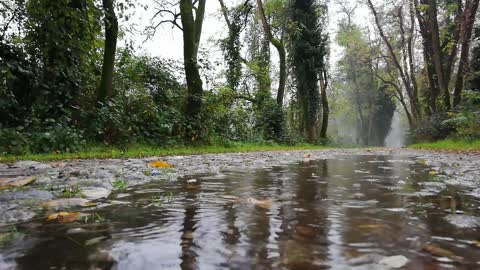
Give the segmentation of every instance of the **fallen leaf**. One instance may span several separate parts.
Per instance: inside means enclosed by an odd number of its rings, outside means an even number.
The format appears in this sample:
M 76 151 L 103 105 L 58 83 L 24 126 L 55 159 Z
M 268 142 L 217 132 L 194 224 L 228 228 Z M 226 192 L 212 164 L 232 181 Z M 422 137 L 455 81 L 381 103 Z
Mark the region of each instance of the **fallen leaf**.
M 36 177 L 32 176 L 30 177 L 18 177 L 10 179 L 5 179 L 7 180 L 0 181 L 0 190 L 16 187 L 19 187 L 24 186 L 36 180 Z
M 174 168 L 174 166 L 173 165 L 163 161 L 155 161 L 150 163 L 150 166 L 157 168 Z
M 437 172 L 432 170 L 432 171 L 429 172 L 429 175 L 436 175 L 437 173 Z
M 103 236 L 99 237 L 98 237 L 90 239 L 85 242 L 85 246 L 88 246 L 96 244 L 102 241 L 107 239 L 107 237 Z
M 382 230 L 390 228 L 387 225 L 383 224 L 364 224 L 366 225 L 361 225 L 357 227 L 361 229 L 372 230 L 380 229 Z
M 54 221 L 58 222 L 59 223 L 68 223 L 73 222 L 79 220 L 81 216 L 79 212 L 59 212 L 48 216 L 47 221 L 51 222 Z
M 66 198 L 64 199 L 59 199 L 46 202 L 42 204 L 43 207 L 48 208 L 64 208 L 80 206 L 83 207 L 89 207 L 97 205 L 85 199 L 79 198 Z
M 262 208 L 266 209 L 270 209 L 272 205 L 272 201 L 269 199 L 263 200 L 259 200 L 252 198 L 248 198 L 247 201 L 249 203 Z
M 433 244 L 428 244 L 424 246 L 423 249 L 424 250 L 435 256 L 440 257 L 445 257 L 457 262 L 463 262 L 464 260 L 464 258 L 455 254 L 454 253 L 450 251 L 437 246 Z

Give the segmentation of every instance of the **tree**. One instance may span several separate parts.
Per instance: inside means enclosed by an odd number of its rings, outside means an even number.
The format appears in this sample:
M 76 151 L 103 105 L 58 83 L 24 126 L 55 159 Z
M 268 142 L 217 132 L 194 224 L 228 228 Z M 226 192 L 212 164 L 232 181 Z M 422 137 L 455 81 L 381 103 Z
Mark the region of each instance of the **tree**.
M 475 20 L 475 16 L 477 12 L 479 5 L 480 0 L 467 0 L 465 6 L 461 19 L 460 31 L 461 51 L 455 85 L 454 94 L 453 106 L 455 107 L 459 105 L 461 101 L 461 95 L 463 90 L 465 86 L 465 74 L 468 69 L 469 65 L 470 44 L 471 44 L 473 28 Z
M 445 110 L 450 110 L 452 106 L 450 90 L 454 84 L 453 101 L 453 106 L 457 106 L 460 102 L 465 80 L 465 72 L 468 66 L 471 39 L 475 15 L 478 9 L 479 0 L 453 1 L 421 0 L 413 0 L 419 25 L 423 40 L 423 45 L 425 65 L 427 67 L 431 93 L 431 105 L 433 112 L 438 111 L 436 103 L 436 99 L 439 94 L 443 94 L 443 98 L 442 103 Z M 460 44 L 460 57 L 456 76 L 454 76 L 454 68 L 457 64 L 458 56 L 458 44 Z
M 337 36 L 337 42 L 344 50 L 341 58 L 338 64 L 341 76 L 339 87 L 342 91 L 344 96 L 347 100 L 349 106 L 353 111 L 349 113 L 353 118 L 353 124 L 361 144 L 366 145 L 383 145 L 385 138 L 388 133 L 395 108 L 395 106 L 391 96 L 392 86 L 378 79 L 377 75 L 382 72 L 385 73 L 386 66 L 381 67 L 380 63 L 381 58 L 377 57 L 380 50 L 378 45 L 374 44 L 368 39 L 368 35 L 363 32 L 359 26 L 347 19 L 340 22 L 340 30 Z
M 389 37 L 384 29 L 385 22 L 382 21 L 377 9 L 371 0 L 367 0 L 367 4 L 373 16 L 378 33 L 387 50 L 386 56 L 388 64 L 395 69 L 396 75 L 392 75 L 389 71 L 389 79 L 381 78 L 383 81 L 393 85 L 397 92 L 396 96 L 400 101 L 409 116 L 410 127 L 415 128 L 421 118 L 421 109 L 418 94 L 418 84 L 417 84 L 413 45 L 413 37 L 415 26 L 412 7 L 408 9 L 409 15 L 409 24 L 408 31 L 405 30 L 407 24 L 404 19 L 402 6 L 398 7 L 395 16 L 399 21 L 398 25 L 400 34 L 400 50 L 396 49 L 393 42 L 398 38 Z M 403 89 L 405 89 L 410 104 L 410 108 L 406 107 L 406 103 L 403 93 Z M 401 79 L 399 84 L 396 78 Z
M 98 101 L 102 102 L 111 97 L 113 93 L 113 85 L 114 67 L 118 33 L 118 21 L 115 13 L 114 6 L 114 0 L 102 0 L 105 15 L 104 19 L 105 31 L 104 59 L 103 60 L 102 75 L 100 85 L 98 89 Z
M 34 87 L 34 97 L 37 105 L 36 112 L 41 119 L 67 117 L 77 108 L 81 91 L 86 89 L 91 78 L 88 71 L 92 68 L 89 58 L 94 51 L 96 38 L 99 31 L 96 14 L 96 9 L 92 0 L 68 0 L 60 1 L 38 0 L 29 0 L 26 4 L 27 19 L 25 23 L 25 29 L 26 33 L 25 40 L 28 53 L 32 56 L 38 81 Z
M 324 11 L 319 9 L 314 0 L 294 0 L 291 7 L 292 21 L 296 27 L 292 35 L 291 41 L 292 51 L 291 56 L 297 87 L 297 93 L 302 109 L 302 126 L 308 141 L 313 144 L 317 139 L 318 132 L 317 129 L 320 112 L 320 99 L 319 82 L 322 78 L 322 92 L 325 91 L 327 77 L 323 75 L 326 70 L 325 57 L 327 54 L 327 39 L 322 30 L 321 20 L 319 18 Z M 326 95 L 322 94 L 323 99 L 326 99 Z M 323 130 L 323 136 L 327 130 Z M 325 129 L 328 126 L 324 125 Z
M 257 0 L 257 4 L 258 12 L 265 34 L 270 43 L 275 47 L 277 51 L 279 56 L 280 66 L 279 83 L 277 92 L 277 96 L 276 100 L 279 107 L 283 106 L 284 97 L 285 93 L 285 88 L 287 75 L 286 60 L 286 52 L 285 45 L 282 41 L 273 36 L 272 30 L 267 18 L 263 5 L 262 0 Z
M 183 35 L 183 48 L 184 68 L 187 87 L 187 96 L 185 106 L 186 127 L 185 130 L 185 139 L 190 142 L 195 141 L 199 138 L 200 132 L 200 115 L 202 107 L 203 83 L 200 74 L 198 63 L 198 54 L 200 43 L 205 12 L 206 0 L 199 0 L 195 1 L 189 0 L 179 0 L 179 2 L 160 1 L 156 13 L 153 18 L 154 19 L 158 16 L 170 15 L 171 19 L 163 19 L 156 24 L 153 28 L 155 30 L 161 25 L 165 23 L 170 23 L 181 30 Z M 179 5 L 179 13 L 170 9 Z M 181 27 L 177 21 L 179 17 L 181 21 Z

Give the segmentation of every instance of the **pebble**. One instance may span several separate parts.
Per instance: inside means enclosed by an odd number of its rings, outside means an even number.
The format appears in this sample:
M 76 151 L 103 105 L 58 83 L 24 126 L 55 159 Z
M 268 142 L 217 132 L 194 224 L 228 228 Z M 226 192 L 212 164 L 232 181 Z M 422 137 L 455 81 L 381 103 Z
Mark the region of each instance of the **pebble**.
M 386 257 L 379 261 L 379 264 L 383 265 L 396 269 L 401 268 L 405 266 L 409 263 L 409 259 L 404 256 L 400 255 L 396 255 L 398 256 L 394 256 Z

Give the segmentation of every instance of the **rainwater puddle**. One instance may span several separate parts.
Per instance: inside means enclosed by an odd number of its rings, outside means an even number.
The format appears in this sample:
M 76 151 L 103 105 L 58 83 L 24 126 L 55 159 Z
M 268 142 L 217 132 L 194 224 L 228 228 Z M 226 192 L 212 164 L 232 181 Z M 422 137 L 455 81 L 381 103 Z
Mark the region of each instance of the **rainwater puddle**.
M 391 269 L 395 263 L 402 269 L 480 269 L 480 201 L 469 194 L 473 191 L 447 185 L 425 165 L 412 159 L 371 155 L 344 157 L 340 159 L 310 161 L 288 166 L 233 172 L 224 171 L 219 175 L 196 175 L 172 181 L 156 182 L 114 193 L 107 200 L 99 201 L 97 207 L 76 209 L 90 217 L 67 224 L 47 224 L 42 220 L 19 225 L 18 232 L 10 232 L 8 240 L 0 240 L 0 269 L 233 269 Z

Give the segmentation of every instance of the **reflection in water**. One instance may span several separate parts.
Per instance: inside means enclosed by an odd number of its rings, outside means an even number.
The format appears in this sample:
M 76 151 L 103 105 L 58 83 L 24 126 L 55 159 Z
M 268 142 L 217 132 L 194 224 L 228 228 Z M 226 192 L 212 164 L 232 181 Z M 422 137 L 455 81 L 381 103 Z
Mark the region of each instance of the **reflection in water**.
M 284 167 L 267 168 L 242 172 L 225 172 L 221 175 L 201 175 L 193 177 L 199 180 L 195 185 L 187 184 L 188 177 L 175 182 L 153 183 L 129 190 L 130 196 L 116 198 L 116 194 L 111 195 L 115 204 L 95 210 L 104 220 L 57 225 L 38 224 L 33 222 L 20 227 L 26 233 L 21 240 L 0 244 L 0 268 L 11 269 L 371 269 L 385 256 L 402 255 L 411 260 L 405 269 L 477 269 L 480 252 L 478 245 L 480 220 L 478 211 L 480 202 L 469 196 L 467 191 L 457 187 L 448 187 L 429 173 L 430 169 L 412 160 L 383 156 L 353 156 L 328 160 L 308 161 Z M 254 202 L 271 199 L 272 204 L 258 204 Z

